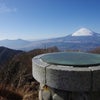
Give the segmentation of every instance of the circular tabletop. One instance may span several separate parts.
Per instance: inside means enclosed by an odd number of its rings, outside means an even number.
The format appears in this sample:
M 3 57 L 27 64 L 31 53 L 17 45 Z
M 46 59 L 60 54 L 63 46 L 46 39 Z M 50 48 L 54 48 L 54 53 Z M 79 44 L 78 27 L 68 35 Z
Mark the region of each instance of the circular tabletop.
M 56 53 L 52 53 L 46 54 L 42 56 L 41 55 L 41 59 L 45 62 L 50 64 L 61 65 L 71 66 L 78 67 L 76 66 L 85 67 L 97 65 L 100 65 L 100 55 L 98 54 L 85 53 L 81 52 L 58 52 Z
M 33 58 L 32 61 L 32 72 L 33 76 L 36 80 L 42 84 L 46 84 L 46 85 L 56 89 L 71 91 L 91 91 L 89 90 L 96 91 L 100 91 L 100 56 L 99 54 L 95 54 L 79 52 L 57 52 L 55 53 L 50 53 L 39 55 Z

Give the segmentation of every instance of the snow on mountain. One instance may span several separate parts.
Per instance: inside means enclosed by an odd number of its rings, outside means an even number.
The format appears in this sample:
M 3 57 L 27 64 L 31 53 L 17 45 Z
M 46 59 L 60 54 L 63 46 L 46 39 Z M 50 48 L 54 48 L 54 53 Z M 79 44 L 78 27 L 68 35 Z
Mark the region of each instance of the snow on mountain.
M 94 32 L 90 30 L 85 28 L 82 28 L 80 29 L 71 35 L 74 36 L 91 36 L 95 33 Z

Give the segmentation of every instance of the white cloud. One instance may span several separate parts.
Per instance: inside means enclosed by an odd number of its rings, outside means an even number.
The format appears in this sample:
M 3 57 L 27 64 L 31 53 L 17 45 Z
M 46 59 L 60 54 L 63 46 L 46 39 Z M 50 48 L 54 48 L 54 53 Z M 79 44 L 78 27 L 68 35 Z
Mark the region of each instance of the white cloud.
M 16 8 L 12 8 L 8 7 L 5 3 L 0 3 L 0 13 L 5 13 L 16 12 L 17 9 Z

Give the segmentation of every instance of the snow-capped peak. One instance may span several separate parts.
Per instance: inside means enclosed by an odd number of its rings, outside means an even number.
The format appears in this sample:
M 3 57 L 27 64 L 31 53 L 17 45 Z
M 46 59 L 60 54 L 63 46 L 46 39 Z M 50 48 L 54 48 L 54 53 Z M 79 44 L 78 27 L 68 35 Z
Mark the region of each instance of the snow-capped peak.
M 82 28 L 80 29 L 71 35 L 74 36 L 91 36 L 95 33 L 94 32 L 90 30 L 85 28 Z

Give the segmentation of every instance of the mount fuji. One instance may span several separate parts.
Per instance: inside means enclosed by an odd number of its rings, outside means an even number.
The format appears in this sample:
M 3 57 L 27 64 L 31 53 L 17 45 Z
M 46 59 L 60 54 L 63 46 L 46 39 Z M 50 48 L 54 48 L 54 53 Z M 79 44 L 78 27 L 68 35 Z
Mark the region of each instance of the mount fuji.
M 93 36 L 95 33 L 94 32 L 90 30 L 85 28 L 82 28 L 80 29 L 71 35 L 74 36 Z
M 79 50 L 86 51 L 91 50 L 95 48 L 100 46 L 100 34 L 92 31 L 86 28 L 82 28 L 80 29 L 75 32 L 64 37 L 50 39 L 39 41 L 33 42 L 29 45 L 26 47 L 21 49 L 27 50 L 31 50 L 35 48 L 46 48 L 54 46 L 58 47 L 60 50 Z
M 57 49 L 63 50 L 61 51 L 66 50 L 75 50 L 86 51 L 91 50 L 97 47 L 100 47 L 100 34 L 92 31 L 86 28 L 82 28 L 80 29 L 75 32 L 64 37 L 49 39 L 38 41 L 29 41 L 21 40 L 17 40 L 17 43 L 16 43 L 12 41 L 9 42 L 9 41 L 6 42 L 10 44 L 9 45 L 5 44 L 9 47 L 10 45 L 10 48 L 14 49 L 16 49 L 28 51 L 33 49 L 42 48 L 46 48 L 55 46 L 59 48 Z M 3 41 L 1 42 L 0 40 L 0 45 L 4 46 L 2 45 Z M 13 47 L 11 44 L 15 45 L 14 46 L 14 48 Z

